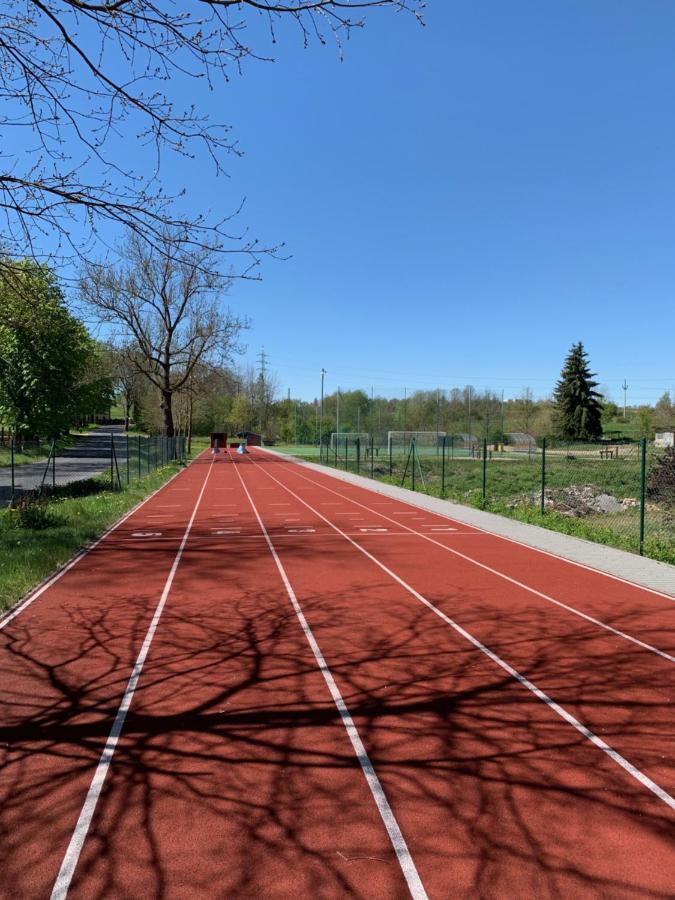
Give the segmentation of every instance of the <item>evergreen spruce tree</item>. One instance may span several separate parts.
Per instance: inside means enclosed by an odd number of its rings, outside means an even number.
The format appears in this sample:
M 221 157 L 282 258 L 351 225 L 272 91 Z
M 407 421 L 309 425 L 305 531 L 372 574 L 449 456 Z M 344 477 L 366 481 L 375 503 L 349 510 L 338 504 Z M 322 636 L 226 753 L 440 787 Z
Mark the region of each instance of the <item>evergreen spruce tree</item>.
M 555 410 L 554 417 L 554 427 L 556 436 L 566 440 L 591 440 L 599 438 L 602 434 L 601 416 L 602 412 L 601 394 L 594 390 L 599 382 L 593 380 L 594 374 L 590 372 L 588 360 L 582 341 L 572 346 L 567 357 L 554 393 Z

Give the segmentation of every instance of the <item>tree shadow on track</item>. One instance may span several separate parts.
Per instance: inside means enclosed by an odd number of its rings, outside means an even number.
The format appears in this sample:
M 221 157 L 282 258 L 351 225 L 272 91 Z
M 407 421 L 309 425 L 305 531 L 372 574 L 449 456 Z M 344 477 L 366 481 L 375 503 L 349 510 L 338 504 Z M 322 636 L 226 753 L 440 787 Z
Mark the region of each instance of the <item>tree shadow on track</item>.
M 231 543 L 232 566 L 211 538 L 199 535 L 166 608 L 124 728 L 75 881 L 75 895 L 167 897 L 406 896 L 406 889 L 338 714 L 283 589 L 271 579 L 264 591 L 250 588 L 269 551 L 257 538 Z M 365 596 L 362 582 L 349 575 L 346 550 L 327 544 L 324 565 L 343 573 L 338 587 L 299 591 L 299 597 L 390 800 L 431 896 L 665 897 L 673 818 L 664 807 L 584 738 L 425 609 L 377 574 Z M 58 867 L 151 615 L 147 601 L 108 610 L 92 602 L 63 610 L 60 629 L 47 640 L 18 617 L 10 626 L 2 659 L 7 662 L 0 746 L 3 769 L 0 799 L 6 864 L 0 882 L 7 895 L 31 896 L 37 857 L 52 854 Z M 500 634 L 509 625 L 513 654 L 530 655 L 526 675 L 557 685 L 555 699 L 607 724 L 607 740 L 631 730 L 631 718 L 664 721 L 665 699 L 635 699 L 630 707 L 615 699 L 635 687 L 636 653 L 620 644 L 604 657 L 596 649 L 597 630 L 573 620 L 568 629 L 569 653 L 564 653 L 545 613 L 518 611 L 498 615 L 479 598 L 447 592 L 445 603 L 472 604 L 469 617 Z M 285 544 L 284 558 L 301 561 L 315 552 L 305 540 Z M 664 742 L 664 729 L 639 724 L 644 744 Z M 630 834 L 631 860 L 621 834 Z M 149 544 L 140 556 L 160 552 Z M 593 667 L 579 666 L 586 653 Z

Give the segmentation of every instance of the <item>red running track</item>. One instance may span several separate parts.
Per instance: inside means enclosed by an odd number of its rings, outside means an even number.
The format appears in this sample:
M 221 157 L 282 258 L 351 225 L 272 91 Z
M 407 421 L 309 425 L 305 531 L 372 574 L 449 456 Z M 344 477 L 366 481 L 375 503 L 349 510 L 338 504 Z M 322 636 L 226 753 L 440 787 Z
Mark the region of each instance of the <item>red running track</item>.
M 0 896 L 5 897 L 530 897 L 671 897 L 675 880 L 675 782 L 673 762 L 674 600 L 258 451 L 247 458 L 201 456 L 0 630 Z

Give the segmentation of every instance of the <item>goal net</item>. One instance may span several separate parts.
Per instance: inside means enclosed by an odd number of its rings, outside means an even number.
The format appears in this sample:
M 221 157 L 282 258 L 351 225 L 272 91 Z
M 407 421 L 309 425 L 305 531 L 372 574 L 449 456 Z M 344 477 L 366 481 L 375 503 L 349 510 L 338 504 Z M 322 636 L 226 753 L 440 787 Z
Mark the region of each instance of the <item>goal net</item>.
M 428 448 L 435 449 L 442 445 L 443 438 L 447 436 L 445 431 L 388 431 L 388 445 L 392 450 L 409 448 L 414 438 L 417 449 Z
M 365 447 L 370 446 L 370 435 L 367 433 L 354 432 L 350 433 L 337 433 L 333 432 L 330 438 L 330 446 L 331 450 L 340 452 L 345 450 L 346 447 L 355 448 L 357 440 L 360 440 L 360 446 L 363 451 Z

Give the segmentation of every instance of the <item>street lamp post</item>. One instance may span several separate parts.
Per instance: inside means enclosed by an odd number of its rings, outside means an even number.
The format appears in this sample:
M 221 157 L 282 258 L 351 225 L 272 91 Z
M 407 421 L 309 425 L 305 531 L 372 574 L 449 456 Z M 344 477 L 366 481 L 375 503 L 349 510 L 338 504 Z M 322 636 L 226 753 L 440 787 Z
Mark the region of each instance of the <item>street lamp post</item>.
M 327 373 L 323 367 L 321 370 L 321 393 L 320 414 L 319 437 L 319 442 L 320 448 L 322 441 L 323 420 L 324 406 L 324 378 Z

